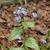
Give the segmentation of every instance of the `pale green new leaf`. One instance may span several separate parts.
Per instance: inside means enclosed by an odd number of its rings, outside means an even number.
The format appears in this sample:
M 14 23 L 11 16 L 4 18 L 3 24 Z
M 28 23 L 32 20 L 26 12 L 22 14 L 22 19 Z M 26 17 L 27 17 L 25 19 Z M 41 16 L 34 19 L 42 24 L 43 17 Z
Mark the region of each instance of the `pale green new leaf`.
M 34 22 L 25 21 L 23 22 L 22 23 L 22 24 L 25 30 L 26 29 L 29 27 L 34 27 L 35 22 L 34 24 Z
M 21 34 L 23 30 L 22 27 L 17 27 L 13 28 L 8 38 L 9 41 L 17 39 Z
M 31 48 L 32 48 L 36 50 L 40 50 L 40 49 L 35 39 L 31 37 L 30 37 L 26 39 L 25 42 L 25 46 Z
M 23 48 L 11 48 L 8 50 L 26 50 Z

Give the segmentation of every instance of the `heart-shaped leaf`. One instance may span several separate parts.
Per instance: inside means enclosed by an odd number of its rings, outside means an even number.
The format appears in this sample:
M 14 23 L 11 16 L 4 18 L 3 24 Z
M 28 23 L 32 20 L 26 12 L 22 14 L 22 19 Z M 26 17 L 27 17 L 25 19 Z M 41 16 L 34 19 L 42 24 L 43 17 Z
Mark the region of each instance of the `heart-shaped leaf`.
M 30 37 L 26 39 L 25 42 L 25 46 L 28 47 L 32 48 L 36 50 L 40 50 L 40 49 L 35 39 L 31 37 Z
M 22 24 L 24 28 L 25 29 L 29 27 L 34 27 L 34 22 L 33 22 L 26 21 L 22 22 Z
M 21 35 L 23 29 L 21 28 L 23 27 L 16 27 L 14 28 L 13 28 L 8 38 L 9 41 L 16 39 Z
M 26 50 L 23 48 L 11 48 L 8 50 Z

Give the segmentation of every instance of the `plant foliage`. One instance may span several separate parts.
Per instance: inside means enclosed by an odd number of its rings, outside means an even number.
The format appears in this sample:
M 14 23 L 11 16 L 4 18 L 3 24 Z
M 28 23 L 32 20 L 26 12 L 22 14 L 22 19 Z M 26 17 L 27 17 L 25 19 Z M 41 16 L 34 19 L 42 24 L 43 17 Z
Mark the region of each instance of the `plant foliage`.
M 30 37 L 26 39 L 25 42 L 25 46 L 31 48 L 35 49 L 36 50 L 40 50 L 38 45 L 35 39 L 31 37 Z
M 10 34 L 8 38 L 9 41 L 16 39 L 21 35 L 23 29 L 21 28 L 23 27 L 17 27 L 16 29 L 16 27 L 12 29 Z

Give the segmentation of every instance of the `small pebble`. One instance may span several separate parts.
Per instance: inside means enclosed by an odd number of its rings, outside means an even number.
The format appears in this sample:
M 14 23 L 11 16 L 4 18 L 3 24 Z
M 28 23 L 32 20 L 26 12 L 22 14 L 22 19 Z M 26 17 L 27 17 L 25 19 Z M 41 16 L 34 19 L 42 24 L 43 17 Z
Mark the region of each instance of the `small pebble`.
M 36 17 L 34 18 L 38 17 L 38 14 L 34 12 L 32 13 L 33 17 Z
M 14 11 L 13 14 L 16 14 L 16 11 Z

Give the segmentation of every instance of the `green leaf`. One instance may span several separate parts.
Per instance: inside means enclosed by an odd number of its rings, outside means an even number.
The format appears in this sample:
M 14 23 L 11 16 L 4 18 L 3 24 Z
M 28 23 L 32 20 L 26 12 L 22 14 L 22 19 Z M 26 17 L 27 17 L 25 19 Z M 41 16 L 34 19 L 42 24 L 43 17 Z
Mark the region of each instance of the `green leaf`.
M 50 30 L 48 30 L 48 34 L 50 34 Z
M 24 28 L 25 29 L 29 27 L 34 27 L 35 22 L 34 24 L 34 22 L 33 22 L 26 21 L 22 22 L 22 24 Z
M 25 42 L 25 46 L 28 47 L 32 48 L 36 50 L 40 50 L 40 49 L 35 39 L 31 37 L 30 37 L 26 39 Z
M 21 34 L 23 30 L 22 27 L 17 27 L 13 28 L 8 38 L 9 41 L 17 39 Z
M 23 48 L 11 48 L 8 50 L 26 50 Z

